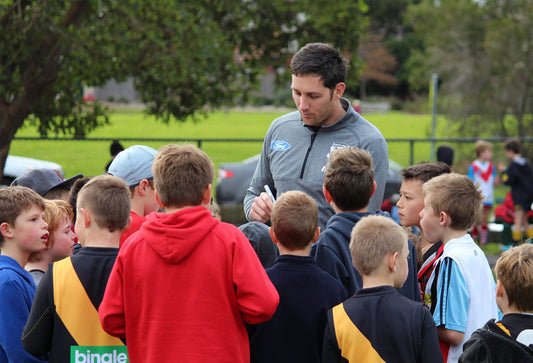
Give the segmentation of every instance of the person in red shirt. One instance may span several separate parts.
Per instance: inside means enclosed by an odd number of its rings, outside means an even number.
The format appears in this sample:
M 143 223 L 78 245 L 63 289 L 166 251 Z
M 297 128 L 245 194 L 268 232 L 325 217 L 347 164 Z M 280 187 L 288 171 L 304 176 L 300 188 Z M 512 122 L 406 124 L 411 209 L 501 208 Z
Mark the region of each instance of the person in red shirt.
M 130 362 L 235 362 L 250 362 L 250 350 L 245 323 L 258 324 L 271 318 L 279 303 L 279 296 L 248 240 L 237 227 L 214 218 L 206 207 L 210 203 L 214 166 L 206 153 L 192 145 L 168 145 L 160 149 L 153 166 L 156 198 L 166 213 L 154 213 L 148 216 L 138 232 L 131 236 L 121 249 L 110 276 L 99 312 L 103 329 L 111 335 L 126 339 Z
M 129 185 L 131 193 L 131 224 L 122 234 L 120 240 L 120 246 L 122 246 L 126 239 L 138 230 L 144 222 L 148 214 L 156 211 L 159 207 L 155 198 L 155 194 L 153 182 L 152 166 L 157 150 L 147 146 L 141 145 L 134 145 L 122 151 L 117 155 L 109 166 L 108 173 L 122 179 Z

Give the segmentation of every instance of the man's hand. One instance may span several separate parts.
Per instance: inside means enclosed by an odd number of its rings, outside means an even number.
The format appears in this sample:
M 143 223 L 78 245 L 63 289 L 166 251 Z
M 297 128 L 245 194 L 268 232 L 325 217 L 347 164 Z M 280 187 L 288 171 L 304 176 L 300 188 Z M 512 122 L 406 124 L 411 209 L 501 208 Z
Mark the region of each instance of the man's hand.
M 268 222 L 272 213 L 273 203 L 271 199 L 266 192 L 262 192 L 259 196 L 254 198 L 254 202 L 251 208 L 250 212 L 250 216 L 252 220 L 264 223 Z

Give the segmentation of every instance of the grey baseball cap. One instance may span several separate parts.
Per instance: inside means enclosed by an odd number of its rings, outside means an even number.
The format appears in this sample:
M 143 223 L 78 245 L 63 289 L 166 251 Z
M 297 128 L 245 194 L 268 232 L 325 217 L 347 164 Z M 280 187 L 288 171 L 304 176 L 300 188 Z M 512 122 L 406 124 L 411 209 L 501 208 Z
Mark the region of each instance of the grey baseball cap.
M 24 186 L 33 190 L 42 196 L 43 196 L 49 191 L 58 187 L 63 187 L 69 189 L 77 179 L 83 177 L 83 174 L 79 174 L 66 180 L 60 172 L 54 169 L 46 169 L 33 169 L 18 177 L 11 183 L 11 186 Z

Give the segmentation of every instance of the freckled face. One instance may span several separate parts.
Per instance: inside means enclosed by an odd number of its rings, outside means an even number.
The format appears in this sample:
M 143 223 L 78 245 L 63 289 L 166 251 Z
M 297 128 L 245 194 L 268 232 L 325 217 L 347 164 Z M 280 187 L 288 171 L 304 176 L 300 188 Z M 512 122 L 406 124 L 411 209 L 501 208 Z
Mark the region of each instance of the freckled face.
M 12 230 L 13 235 L 23 249 L 27 252 L 37 252 L 41 251 L 45 248 L 49 234 L 47 228 L 48 226 L 44 219 L 44 211 L 38 206 L 34 205 L 21 213 L 15 220 Z
M 66 219 L 60 223 L 58 227 L 51 236 L 52 240 L 52 245 L 50 249 L 53 260 L 56 261 L 69 256 L 73 255 L 73 249 L 76 235 L 72 230 L 70 221 Z
M 424 206 L 424 199 L 422 191 L 422 182 L 418 180 L 403 180 L 400 190 L 400 198 L 397 203 L 400 222 L 403 227 L 415 226 L 420 227 L 420 213 Z

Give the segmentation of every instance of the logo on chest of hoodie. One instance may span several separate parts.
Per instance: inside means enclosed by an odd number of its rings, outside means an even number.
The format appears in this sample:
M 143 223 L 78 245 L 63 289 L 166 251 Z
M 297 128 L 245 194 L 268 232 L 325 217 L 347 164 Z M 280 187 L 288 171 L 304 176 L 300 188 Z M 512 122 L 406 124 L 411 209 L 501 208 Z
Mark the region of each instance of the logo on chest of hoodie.
M 289 149 L 290 148 L 290 144 L 287 142 L 283 140 L 275 140 L 271 143 L 270 147 L 272 150 L 277 151 L 285 151 Z

